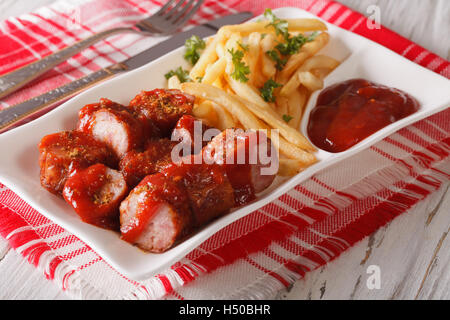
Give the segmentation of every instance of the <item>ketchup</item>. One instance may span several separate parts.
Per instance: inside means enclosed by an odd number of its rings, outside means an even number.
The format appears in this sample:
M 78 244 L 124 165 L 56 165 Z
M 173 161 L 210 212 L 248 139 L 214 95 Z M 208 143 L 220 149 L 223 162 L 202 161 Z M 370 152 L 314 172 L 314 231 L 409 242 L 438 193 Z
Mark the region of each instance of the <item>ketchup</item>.
M 416 112 L 420 106 L 417 100 L 402 91 L 361 79 L 351 79 L 326 88 L 319 96 L 315 107 L 311 112 L 307 129 L 310 140 L 319 148 L 334 153 L 345 151 L 379 130 L 391 124 Z

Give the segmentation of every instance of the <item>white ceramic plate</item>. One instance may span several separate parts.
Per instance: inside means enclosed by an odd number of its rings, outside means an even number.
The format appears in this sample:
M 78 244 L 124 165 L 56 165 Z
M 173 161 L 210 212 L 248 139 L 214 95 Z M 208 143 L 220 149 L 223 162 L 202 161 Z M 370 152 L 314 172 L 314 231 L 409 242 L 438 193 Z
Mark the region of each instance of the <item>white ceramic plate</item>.
M 383 129 L 347 151 L 337 154 L 333 154 L 323 151 L 317 152 L 317 156 L 321 161 L 287 181 L 279 179 L 254 202 L 231 213 L 209 224 L 183 242 L 163 254 L 145 253 L 120 239 L 118 234 L 83 223 L 64 200 L 51 194 L 40 186 L 37 144 L 43 136 L 52 133 L 75 128 L 78 110 L 86 104 L 94 102 L 103 96 L 126 105 L 140 90 L 166 86 L 164 75 L 168 70 L 182 65 L 188 67 L 182 56 L 183 48 L 178 49 L 136 70 L 117 77 L 92 88 L 65 103 L 58 108 L 36 120 L 25 125 L 0 135 L 0 180 L 37 210 L 53 221 L 81 239 L 119 271 L 132 279 L 141 280 L 149 277 L 176 262 L 204 241 L 222 228 L 277 198 L 315 173 L 364 149 L 399 129 L 439 111 L 443 110 L 450 105 L 450 84 L 449 80 L 415 64 L 387 49 L 364 38 L 327 23 L 331 37 L 330 43 L 321 51 L 343 63 L 325 79 L 325 87 L 351 78 L 362 78 L 402 90 L 414 96 L 421 104 L 421 109 L 416 113 Z M 280 18 L 315 17 L 302 10 L 294 8 L 281 8 L 273 11 Z M 300 129 L 305 132 L 309 114 L 320 92 L 316 92 L 310 99 Z

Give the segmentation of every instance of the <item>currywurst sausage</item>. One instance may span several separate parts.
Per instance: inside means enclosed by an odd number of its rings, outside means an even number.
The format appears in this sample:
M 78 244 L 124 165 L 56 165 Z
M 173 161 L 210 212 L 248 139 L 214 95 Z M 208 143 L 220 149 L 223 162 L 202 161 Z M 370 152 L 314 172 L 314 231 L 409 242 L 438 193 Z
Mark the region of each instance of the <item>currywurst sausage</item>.
M 61 194 L 65 183 L 70 174 L 77 170 L 86 168 L 91 165 L 98 163 L 113 165 L 113 155 L 105 145 L 95 140 L 85 133 L 76 131 L 64 131 L 57 133 L 48 135 L 42 138 L 38 146 L 40 154 L 39 160 L 40 168 L 40 177 L 41 185 L 49 191 L 55 194 Z
M 261 184 L 258 180 L 263 176 L 256 170 L 262 166 L 257 161 L 255 164 L 239 163 L 228 164 L 223 160 L 239 151 L 237 149 L 252 146 L 248 137 L 241 132 L 233 136 L 230 130 L 228 138 L 218 136 L 217 141 L 211 141 L 223 147 L 226 140 L 228 145 L 227 154 L 221 156 L 210 163 L 195 164 L 192 155 L 190 161 L 168 165 L 160 173 L 147 176 L 129 195 L 122 203 L 120 207 L 120 217 L 122 238 L 146 251 L 157 252 L 162 252 L 166 250 L 197 228 L 216 218 L 228 213 L 233 208 L 253 200 L 255 189 L 262 192 L 262 186 L 267 187 L 275 178 L 275 172 Z M 259 144 L 262 140 L 257 138 L 254 143 Z M 261 139 L 266 139 L 270 145 L 270 140 L 265 136 Z M 236 143 L 236 138 L 243 140 Z M 207 150 L 209 145 L 202 150 Z M 214 150 L 219 150 L 218 146 Z

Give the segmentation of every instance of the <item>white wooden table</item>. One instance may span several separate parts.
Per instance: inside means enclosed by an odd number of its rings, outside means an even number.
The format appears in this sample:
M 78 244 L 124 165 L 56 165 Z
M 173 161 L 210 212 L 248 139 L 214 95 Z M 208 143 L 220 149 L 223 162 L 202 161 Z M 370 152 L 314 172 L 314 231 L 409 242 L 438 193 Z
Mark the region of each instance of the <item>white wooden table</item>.
M 450 230 L 450 199 L 449 182 L 437 192 L 408 212 L 346 252 L 332 263 L 308 274 L 304 279 L 298 281 L 290 288 L 278 293 L 277 298 L 286 299 L 450 299 L 450 236 L 447 236 Z M 415 42 L 447 59 L 450 59 L 450 42 L 447 34 L 450 29 L 450 1 L 446 0 L 341 0 L 339 1 L 366 15 L 367 9 L 372 4 L 379 5 L 381 12 L 381 23 Z M 66 299 L 70 298 L 13 250 L 8 245 L 4 239 L 0 237 L 0 299 Z M 51 3 L 55 0 L 0 0 L 0 19 L 18 15 Z M 369 278 L 368 269 L 372 264 L 380 268 L 381 289 L 369 289 L 366 282 Z

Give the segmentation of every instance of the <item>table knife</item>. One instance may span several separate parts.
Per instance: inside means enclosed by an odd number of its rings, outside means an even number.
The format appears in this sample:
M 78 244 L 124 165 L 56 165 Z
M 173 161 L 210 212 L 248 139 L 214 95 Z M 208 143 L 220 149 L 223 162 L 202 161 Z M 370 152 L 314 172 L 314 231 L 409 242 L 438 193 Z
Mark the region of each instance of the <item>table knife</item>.
M 19 104 L 6 108 L 0 111 L 0 133 L 4 132 L 33 120 L 53 109 L 59 104 L 90 87 L 115 75 L 135 69 L 144 65 L 179 47 L 183 45 L 187 39 L 193 35 L 196 35 L 202 38 L 215 34 L 221 26 L 241 23 L 252 17 L 252 13 L 248 12 L 236 13 L 192 28 L 184 32 L 178 33 L 169 39 L 159 43 L 152 47 L 128 59 L 92 73 L 86 76 Z

